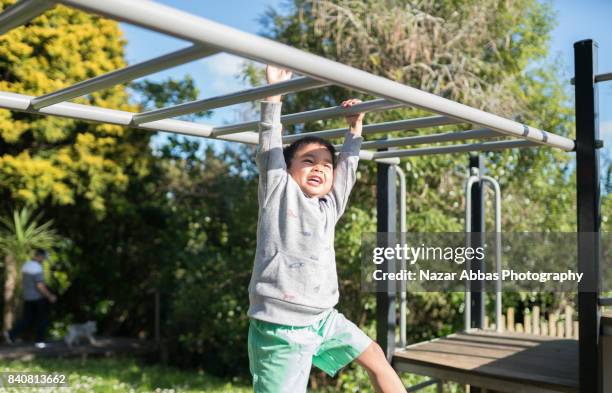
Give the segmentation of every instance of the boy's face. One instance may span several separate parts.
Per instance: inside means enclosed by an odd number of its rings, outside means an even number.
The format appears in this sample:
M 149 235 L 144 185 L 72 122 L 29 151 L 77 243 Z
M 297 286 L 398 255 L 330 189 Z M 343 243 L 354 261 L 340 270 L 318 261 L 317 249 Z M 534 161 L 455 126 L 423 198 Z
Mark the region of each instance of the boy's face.
M 299 186 L 304 193 L 311 197 L 317 197 L 325 195 L 329 193 L 332 186 L 334 173 L 331 152 L 324 146 L 314 142 L 301 147 L 295 154 L 288 169 L 289 173 Z

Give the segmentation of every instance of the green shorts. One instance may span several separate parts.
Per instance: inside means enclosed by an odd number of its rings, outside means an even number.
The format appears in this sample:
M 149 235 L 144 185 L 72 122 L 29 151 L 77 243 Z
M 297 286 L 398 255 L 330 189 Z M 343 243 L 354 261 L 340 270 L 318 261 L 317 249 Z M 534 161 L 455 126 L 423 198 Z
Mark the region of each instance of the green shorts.
M 255 393 L 289 392 L 293 393 L 306 392 L 311 367 L 312 363 L 332 377 L 342 368 L 359 356 L 373 342 L 368 336 L 336 310 L 332 309 L 323 319 L 309 326 L 291 326 L 276 324 L 254 319 L 250 320 L 248 339 L 248 355 Z

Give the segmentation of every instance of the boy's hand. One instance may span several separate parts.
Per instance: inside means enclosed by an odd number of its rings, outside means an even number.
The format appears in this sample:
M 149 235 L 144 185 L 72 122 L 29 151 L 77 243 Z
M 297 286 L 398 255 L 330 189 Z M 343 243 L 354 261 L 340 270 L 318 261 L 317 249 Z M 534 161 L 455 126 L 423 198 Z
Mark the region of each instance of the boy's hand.
M 284 69 L 271 65 L 267 65 L 266 70 L 266 77 L 268 84 L 272 84 L 289 80 L 292 76 L 292 71 Z M 266 101 L 280 102 L 281 98 L 281 95 L 277 95 L 275 96 L 271 96 L 266 99 Z
M 362 129 L 362 125 L 365 113 L 361 112 L 353 115 L 346 116 L 346 119 L 349 125 L 350 132 L 356 135 L 361 135 Z M 363 102 L 358 99 L 350 99 L 342 102 L 341 106 L 345 108 L 349 108 L 354 105 Z

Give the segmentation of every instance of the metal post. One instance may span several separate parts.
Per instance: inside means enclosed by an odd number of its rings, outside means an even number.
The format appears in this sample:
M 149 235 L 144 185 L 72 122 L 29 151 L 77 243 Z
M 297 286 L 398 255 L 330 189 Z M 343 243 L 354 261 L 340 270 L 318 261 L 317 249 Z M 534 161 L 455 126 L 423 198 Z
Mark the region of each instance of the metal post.
M 499 277 L 496 281 L 495 289 L 496 295 L 495 317 L 496 331 L 498 332 L 502 332 L 501 320 L 502 318 L 502 284 L 501 277 L 502 255 L 502 247 L 501 243 L 502 239 L 501 232 L 502 232 L 501 225 L 501 189 L 498 182 L 490 176 L 482 176 L 481 179 L 484 183 L 488 183 L 493 188 L 495 197 L 495 270 Z
M 600 309 L 598 303 L 601 276 L 600 261 L 601 252 L 600 245 L 600 197 L 599 154 L 597 148 L 599 135 L 597 114 L 598 108 L 597 96 L 598 98 L 597 86 L 594 82 L 594 77 L 597 72 L 597 44 L 591 40 L 585 40 L 574 43 L 576 123 L 576 165 L 578 244 L 578 271 L 585 274 L 579 285 L 578 300 L 579 322 L 579 388 L 581 393 L 602 393 L 602 366 L 600 350 Z
M 469 217 L 465 218 L 470 221 L 469 227 L 470 229 L 470 247 L 475 248 L 482 246 L 484 243 L 483 235 L 485 230 L 484 199 L 484 190 L 483 181 L 474 181 L 471 185 L 471 200 L 466 202 L 471 204 Z M 484 329 L 484 316 L 485 296 L 484 280 L 471 280 L 469 283 L 469 293 L 470 291 L 469 303 L 465 306 L 470 308 L 469 328 L 473 328 Z M 484 158 L 480 155 L 470 155 L 469 160 L 469 172 L 471 176 L 474 172 L 479 176 L 484 175 Z M 484 263 L 478 262 L 470 261 L 469 268 L 470 272 L 485 272 Z M 470 386 L 470 393 L 480 393 L 481 391 L 479 387 Z
M 399 213 L 400 215 L 400 243 L 403 248 L 406 243 L 406 232 L 407 228 L 406 217 L 406 179 L 405 174 L 399 165 L 395 165 L 395 169 L 399 179 L 400 187 Z M 406 294 L 407 284 L 406 280 L 400 280 L 400 346 L 402 349 L 406 346 L 407 342 L 406 315 L 407 317 L 407 301 Z M 406 270 L 406 259 L 404 254 L 400 262 L 401 270 Z
M 396 180 L 395 167 L 391 165 L 382 163 L 377 163 L 377 224 L 378 240 L 382 243 L 378 246 L 388 247 L 393 241 L 396 230 L 396 189 L 395 184 Z M 376 309 L 377 327 L 376 336 L 378 344 L 382 347 L 388 361 L 391 362 L 395 349 L 395 329 L 396 325 L 395 302 L 395 285 L 393 280 L 387 280 L 383 282 L 379 282 L 376 295 Z M 386 261 L 379 267 L 385 272 L 391 272 L 395 270 L 393 261 Z
M 470 224 L 471 232 L 476 234 L 471 236 L 471 247 L 476 248 L 483 245 L 483 240 L 482 235 L 485 231 L 484 198 L 484 189 L 482 181 L 477 181 L 472 185 L 471 200 L 471 226 Z M 470 305 L 471 311 L 471 318 L 470 327 L 480 329 L 484 328 L 484 309 L 485 303 L 484 299 L 485 289 L 483 280 L 472 280 L 470 283 L 471 301 Z M 484 158 L 480 155 L 470 156 L 469 162 L 470 174 L 474 167 L 481 177 L 484 173 Z M 485 271 L 483 263 L 478 262 L 470 264 L 470 271 L 478 273 Z

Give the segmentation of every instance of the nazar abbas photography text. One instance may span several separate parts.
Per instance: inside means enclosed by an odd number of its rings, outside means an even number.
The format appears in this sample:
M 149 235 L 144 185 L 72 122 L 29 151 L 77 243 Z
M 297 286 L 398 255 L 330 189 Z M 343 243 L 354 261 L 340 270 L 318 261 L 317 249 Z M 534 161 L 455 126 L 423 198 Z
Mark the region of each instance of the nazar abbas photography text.
M 372 272 L 372 278 L 376 281 L 454 281 L 458 280 L 467 281 L 533 281 L 542 283 L 551 281 L 560 283 L 567 282 L 574 282 L 579 283 L 582 279 L 583 273 L 578 273 L 571 270 L 548 272 L 525 270 L 518 270 L 506 268 L 495 271 L 485 272 L 476 270 L 464 269 L 457 271 L 440 271 L 433 269 L 437 266 L 422 266 L 428 263 L 439 263 L 448 263 L 458 265 L 464 265 L 469 262 L 474 267 L 480 262 L 485 261 L 485 247 L 451 247 L 429 246 L 422 244 L 418 246 L 413 246 L 397 244 L 393 247 L 373 247 L 371 261 L 380 267 L 385 261 L 402 261 L 413 270 L 403 269 L 393 272 L 384 271 L 379 267 Z

